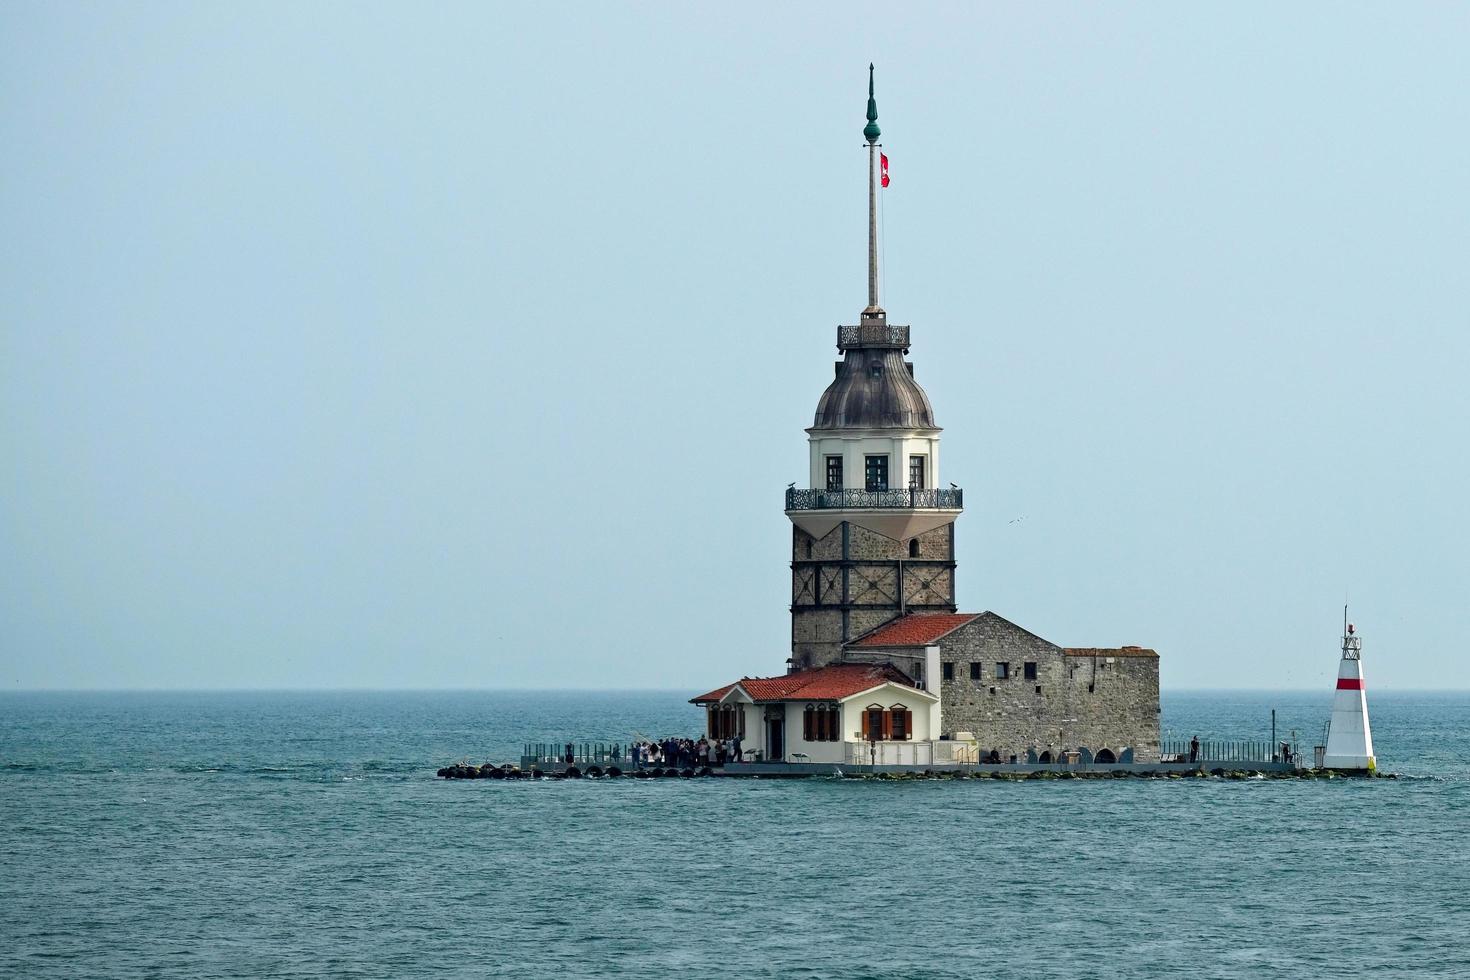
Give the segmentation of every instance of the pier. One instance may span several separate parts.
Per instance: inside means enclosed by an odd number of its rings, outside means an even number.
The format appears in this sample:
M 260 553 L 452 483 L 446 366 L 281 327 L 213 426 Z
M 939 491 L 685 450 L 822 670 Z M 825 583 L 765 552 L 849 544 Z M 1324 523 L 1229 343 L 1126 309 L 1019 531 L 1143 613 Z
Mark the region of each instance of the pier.
M 1303 765 L 1294 754 L 1286 760 L 1267 743 L 1240 741 L 1200 741 L 1194 760 L 1188 759 L 1191 743 L 1166 743 L 1159 762 L 1099 761 L 1072 751 L 1055 760 L 1028 753 L 1028 758 L 1002 762 L 958 761 L 916 764 L 745 760 L 715 765 L 698 762 L 633 762 L 632 746 L 615 743 L 526 743 L 518 762 L 488 762 L 478 766 L 465 762 L 439 769 L 437 775 L 445 779 L 710 778 L 808 778 L 823 777 L 896 779 L 955 778 L 1017 780 L 1136 778 L 1173 779 L 1200 778 L 1340 778 L 1348 773 Z

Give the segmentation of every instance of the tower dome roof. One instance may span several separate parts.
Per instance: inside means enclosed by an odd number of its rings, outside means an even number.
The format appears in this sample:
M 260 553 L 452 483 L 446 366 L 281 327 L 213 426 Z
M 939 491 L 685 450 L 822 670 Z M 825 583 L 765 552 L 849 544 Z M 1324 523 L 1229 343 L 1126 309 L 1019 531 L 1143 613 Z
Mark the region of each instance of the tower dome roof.
M 901 350 L 858 347 L 847 350 L 836 377 L 823 393 L 816 410 L 813 429 L 869 429 L 880 428 L 937 429 L 931 404 L 927 395 L 915 380 Z

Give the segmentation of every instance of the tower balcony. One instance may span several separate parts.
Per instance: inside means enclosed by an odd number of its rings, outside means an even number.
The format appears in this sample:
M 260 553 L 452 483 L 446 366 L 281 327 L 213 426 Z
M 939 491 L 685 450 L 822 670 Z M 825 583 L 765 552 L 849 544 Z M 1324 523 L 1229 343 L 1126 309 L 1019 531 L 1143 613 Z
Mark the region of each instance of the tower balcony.
M 866 321 L 857 325 L 843 325 L 838 327 L 837 346 L 840 351 L 861 348 L 896 349 L 907 351 L 910 345 L 910 325 L 890 325 L 883 321 Z
M 821 538 L 843 523 L 858 525 L 895 540 L 906 541 L 918 535 L 954 522 L 962 510 L 964 492 L 957 488 L 945 489 L 843 490 L 792 488 L 786 490 L 786 514 L 794 524 L 815 538 Z
M 963 510 L 963 490 L 958 488 L 945 489 L 841 490 L 787 488 L 785 511 L 902 509 Z

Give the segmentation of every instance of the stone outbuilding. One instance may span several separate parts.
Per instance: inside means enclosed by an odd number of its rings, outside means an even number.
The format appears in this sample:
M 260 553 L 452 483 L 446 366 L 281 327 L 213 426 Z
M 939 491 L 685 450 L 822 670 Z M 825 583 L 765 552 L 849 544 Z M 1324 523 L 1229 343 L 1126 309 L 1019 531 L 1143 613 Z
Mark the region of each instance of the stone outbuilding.
M 853 640 L 844 647 L 844 662 L 893 665 L 941 697 L 941 738 L 974 737 L 984 758 L 993 752 L 1002 760 L 1056 761 L 1069 750 L 1095 761 L 1157 761 L 1159 750 L 1159 660 L 1156 651 L 1136 646 L 1071 648 L 1058 646 L 994 613 L 973 614 L 917 614 L 900 617 Z

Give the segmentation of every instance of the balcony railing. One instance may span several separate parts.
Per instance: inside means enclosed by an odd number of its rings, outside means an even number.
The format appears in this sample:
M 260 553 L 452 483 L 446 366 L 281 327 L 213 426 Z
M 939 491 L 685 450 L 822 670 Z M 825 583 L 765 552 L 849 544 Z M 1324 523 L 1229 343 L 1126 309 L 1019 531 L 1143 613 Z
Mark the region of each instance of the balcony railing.
M 891 325 L 884 323 L 866 323 L 858 325 L 843 325 L 838 327 L 837 345 L 840 350 L 861 347 L 893 348 L 907 350 L 910 345 L 910 327 L 906 325 Z
M 851 489 L 837 490 L 788 488 L 786 492 L 786 510 L 863 509 L 962 509 L 963 490 L 959 489 L 907 489 L 872 491 Z

